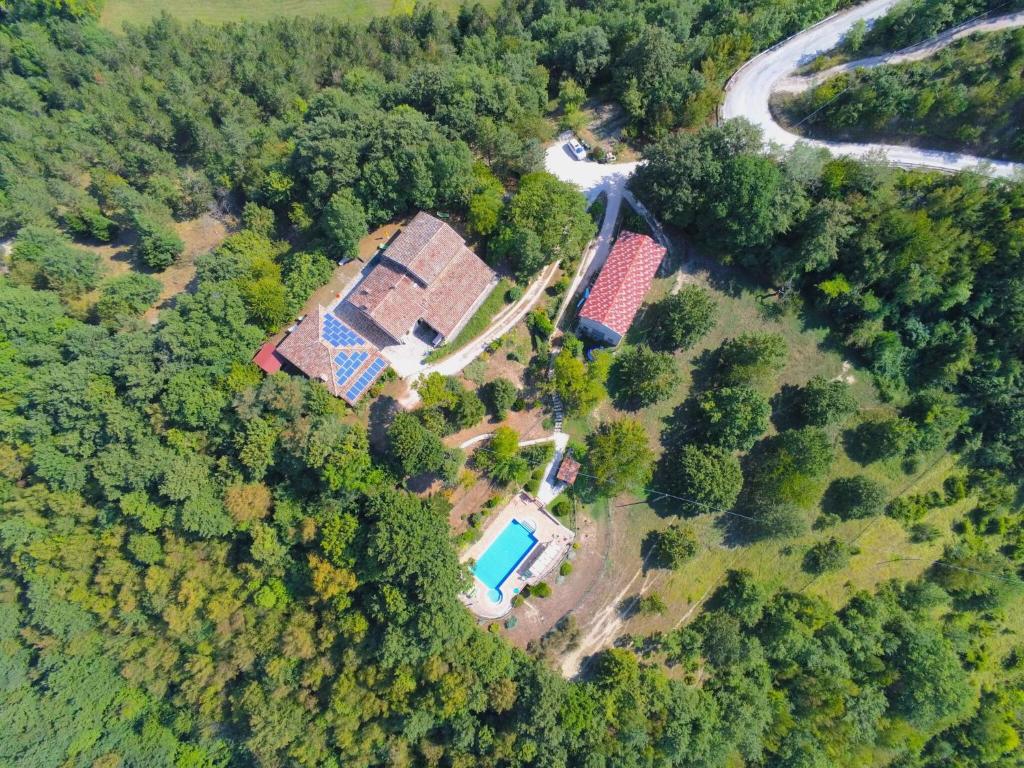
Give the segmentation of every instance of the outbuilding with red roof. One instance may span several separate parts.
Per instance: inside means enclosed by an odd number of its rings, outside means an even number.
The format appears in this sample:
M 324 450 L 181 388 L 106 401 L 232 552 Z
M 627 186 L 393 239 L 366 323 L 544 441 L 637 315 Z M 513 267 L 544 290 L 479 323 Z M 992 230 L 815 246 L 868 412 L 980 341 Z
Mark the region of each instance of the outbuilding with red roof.
M 579 314 L 578 327 L 583 334 L 611 345 L 617 345 L 629 329 L 649 289 L 667 250 L 649 236 L 627 231 L 620 234 Z

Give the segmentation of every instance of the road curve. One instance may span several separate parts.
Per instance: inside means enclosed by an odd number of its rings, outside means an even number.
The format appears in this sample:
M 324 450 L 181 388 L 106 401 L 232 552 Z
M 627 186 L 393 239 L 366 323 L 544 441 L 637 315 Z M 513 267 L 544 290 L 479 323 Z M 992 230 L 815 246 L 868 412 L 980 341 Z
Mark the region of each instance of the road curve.
M 1008 177 L 1024 172 L 1024 164 L 992 160 L 971 155 L 898 145 L 837 142 L 809 139 L 788 131 L 775 121 L 769 106 L 770 96 L 781 81 L 818 55 L 835 47 L 854 24 L 862 20 L 870 22 L 885 14 L 899 0 L 870 0 L 830 17 L 763 52 L 746 63 L 734 74 L 726 86 L 725 98 L 721 113 L 723 119 L 745 118 L 762 129 L 766 142 L 789 148 L 799 142 L 828 149 L 834 154 L 860 158 L 880 156 L 899 166 L 955 171 L 974 169 L 991 176 Z

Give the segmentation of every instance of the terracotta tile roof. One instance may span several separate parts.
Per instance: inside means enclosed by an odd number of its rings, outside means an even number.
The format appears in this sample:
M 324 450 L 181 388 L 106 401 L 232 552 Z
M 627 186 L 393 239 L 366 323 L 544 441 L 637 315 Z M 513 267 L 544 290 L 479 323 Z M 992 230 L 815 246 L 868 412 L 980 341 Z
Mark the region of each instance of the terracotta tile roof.
M 626 333 L 643 301 L 665 253 L 666 249 L 648 236 L 626 231 L 620 235 L 606 261 L 579 316 L 601 324 L 622 335 Z
M 406 334 L 419 318 L 423 317 L 426 311 L 427 291 L 399 268 L 383 260 L 366 276 L 346 298 L 347 302 L 361 310 L 396 341 Z
M 560 463 L 556 476 L 556 480 L 570 484 L 574 483 L 581 468 L 581 464 L 569 456 L 565 456 Z
M 317 312 L 308 314 L 277 348 L 277 353 L 311 378 L 321 380 L 332 394 L 354 405 L 362 395 L 387 368 L 387 363 L 374 345 L 333 314 L 318 305 Z
M 496 274 L 467 247 L 461 237 L 448 225 L 425 213 L 419 213 L 387 249 L 381 260 L 344 300 L 347 304 L 358 309 L 396 342 L 411 330 L 420 318 L 446 338 L 466 320 L 469 312 L 496 283 Z
M 462 246 L 444 271 L 428 289 L 426 313 L 422 317 L 429 325 L 447 338 L 460 325 L 475 303 L 483 297 L 496 283 L 496 274 L 467 247 Z
M 420 212 L 402 230 L 384 252 L 384 256 L 404 268 L 424 284 L 428 285 L 437 279 L 464 245 L 462 238 L 448 225 L 426 212 Z
M 253 358 L 253 362 L 264 371 L 269 374 L 274 373 L 280 370 L 282 366 L 282 358 L 277 355 L 276 350 L 276 346 L 273 342 L 269 341 L 264 344 Z

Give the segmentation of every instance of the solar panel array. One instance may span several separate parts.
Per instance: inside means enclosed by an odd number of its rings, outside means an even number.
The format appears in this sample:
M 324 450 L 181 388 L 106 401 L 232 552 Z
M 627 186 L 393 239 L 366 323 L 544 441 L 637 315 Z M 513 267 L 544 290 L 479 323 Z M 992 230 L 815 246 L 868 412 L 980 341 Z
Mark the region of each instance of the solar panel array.
M 335 377 L 339 387 L 343 386 L 358 370 L 368 358 L 370 353 L 365 351 L 355 352 L 351 352 L 341 351 L 335 356 L 334 361 L 338 367 L 335 373 Z
M 388 365 L 385 359 L 376 354 L 376 348 L 335 315 L 328 313 L 324 315 L 321 331 L 321 338 L 333 348 L 334 354 L 333 360 L 335 367 L 334 376 L 338 391 L 344 393 L 344 398 L 353 404 L 378 377 Z
M 347 391 L 345 394 L 346 399 L 353 401 L 359 397 L 367 387 L 372 384 L 387 365 L 386 361 L 378 356 L 374 361 L 358 379 Z
M 324 314 L 324 319 L 321 337 L 334 347 L 349 347 L 368 346 L 367 341 L 332 314 Z

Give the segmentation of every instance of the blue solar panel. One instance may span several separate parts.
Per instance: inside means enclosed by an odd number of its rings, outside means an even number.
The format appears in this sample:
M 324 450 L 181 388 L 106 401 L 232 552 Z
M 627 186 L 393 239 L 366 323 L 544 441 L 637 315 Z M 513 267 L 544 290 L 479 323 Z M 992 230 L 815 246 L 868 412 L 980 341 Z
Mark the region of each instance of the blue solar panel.
M 365 339 L 332 314 L 326 314 L 324 318 L 321 337 L 334 347 L 351 347 L 368 346 Z
M 351 384 L 345 395 L 347 399 L 354 401 L 374 382 L 380 373 L 387 365 L 386 361 L 382 358 L 376 357 L 373 362 L 358 378 L 355 382 Z

